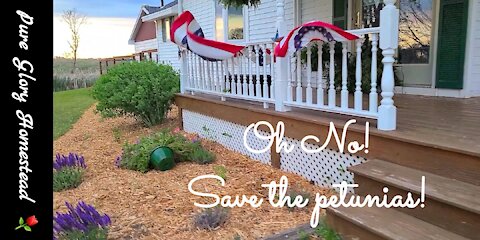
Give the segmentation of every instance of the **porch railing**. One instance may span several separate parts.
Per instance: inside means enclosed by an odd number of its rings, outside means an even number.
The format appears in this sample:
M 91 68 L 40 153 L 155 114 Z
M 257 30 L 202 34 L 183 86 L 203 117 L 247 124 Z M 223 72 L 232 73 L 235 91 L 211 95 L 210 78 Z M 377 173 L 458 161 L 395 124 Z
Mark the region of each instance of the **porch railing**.
M 273 58 L 274 43 L 268 42 L 248 44 L 243 54 L 220 62 L 212 62 L 204 60 L 189 52 L 182 52 L 181 87 L 181 92 L 204 93 L 219 96 L 224 101 L 228 98 L 234 98 L 260 102 L 266 107 L 270 104 L 275 104 L 275 111 L 289 111 L 292 107 L 331 112 L 374 119 L 377 119 L 377 126 L 379 130 L 396 130 L 396 109 L 393 99 L 394 79 L 393 70 L 394 54 L 398 44 L 398 24 L 399 12 L 395 5 L 395 0 L 384 0 L 385 5 L 380 14 L 380 27 L 354 30 L 348 31 L 361 37 L 354 42 L 334 43 L 313 42 L 306 46 L 303 54 L 299 51 L 294 55 L 283 58 Z M 285 28 L 284 0 L 277 0 L 277 28 L 282 36 L 288 32 Z M 350 94 L 348 87 L 349 78 L 349 51 L 355 53 L 354 93 Z M 377 53 L 380 47 L 382 51 L 382 60 L 383 66 L 381 78 L 381 91 L 378 91 L 377 80 Z M 369 74 L 370 88 L 362 91 L 362 78 L 365 74 Z M 362 60 L 365 56 L 370 60 L 370 67 L 366 72 L 362 65 Z M 341 60 L 336 59 L 335 50 L 336 43 L 341 45 Z M 362 47 L 367 39 L 372 47 L 367 52 L 363 52 Z M 326 45 L 327 59 L 323 59 L 324 44 Z M 313 71 L 313 64 L 316 57 L 316 71 Z M 382 98 L 379 105 L 379 92 Z
M 193 93 L 197 92 L 221 96 L 223 101 L 228 97 L 255 101 L 264 103 L 264 107 L 268 107 L 268 103 L 274 103 L 275 67 L 273 55 L 273 50 L 274 46 L 273 42 L 262 42 L 248 45 L 243 53 L 230 59 L 217 62 L 213 62 L 205 60 L 190 52 L 186 53 L 187 66 L 186 70 L 187 74 L 185 90 Z

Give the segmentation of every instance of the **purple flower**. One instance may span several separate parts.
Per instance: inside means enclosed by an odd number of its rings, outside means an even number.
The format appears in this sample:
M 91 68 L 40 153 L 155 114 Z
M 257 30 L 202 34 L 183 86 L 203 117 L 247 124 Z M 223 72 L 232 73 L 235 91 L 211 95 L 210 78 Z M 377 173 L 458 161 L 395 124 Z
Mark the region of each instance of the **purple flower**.
M 89 205 L 82 201 L 80 201 L 76 207 L 67 202 L 65 203 L 68 209 L 69 209 L 67 213 L 61 213 L 57 212 L 53 220 L 54 220 L 53 227 L 54 235 L 62 235 L 62 233 L 74 231 L 86 232 L 92 229 L 97 228 L 104 228 L 108 227 L 111 223 L 109 216 L 105 214 L 101 214 L 91 205 Z
M 86 168 L 86 163 L 85 165 L 84 157 L 75 153 L 71 153 L 70 152 L 68 156 L 58 154 L 57 152 L 56 157 L 56 159 L 53 163 L 53 168 L 58 171 L 65 167 L 71 167 Z
M 121 166 L 122 156 L 121 155 L 117 157 L 115 161 L 115 166 L 120 167 Z

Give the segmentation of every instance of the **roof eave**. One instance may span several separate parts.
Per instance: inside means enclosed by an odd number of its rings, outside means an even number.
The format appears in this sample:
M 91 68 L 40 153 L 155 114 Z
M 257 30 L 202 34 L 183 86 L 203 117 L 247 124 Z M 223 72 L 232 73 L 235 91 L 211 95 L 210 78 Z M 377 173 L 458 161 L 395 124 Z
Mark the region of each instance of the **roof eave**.
M 167 17 L 175 15 L 179 14 L 178 13 L 178 9 L 176 6 L 178 5 L 173 5 L 172 7 L 156 12 L 152 14 L 147 15 L 142 17 L 142 21 L 144 22 L 148 22 L 157 20 L 158 19 Z

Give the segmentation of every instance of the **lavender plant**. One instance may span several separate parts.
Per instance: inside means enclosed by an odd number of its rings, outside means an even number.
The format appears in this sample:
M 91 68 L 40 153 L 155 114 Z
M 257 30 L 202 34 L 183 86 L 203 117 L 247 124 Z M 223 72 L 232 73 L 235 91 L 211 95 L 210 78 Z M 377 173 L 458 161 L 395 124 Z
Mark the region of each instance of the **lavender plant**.
M 194 225 L 199 229 L 215 230 L 221 226 L 227 221 L 229 213 L 228 210 L 222 207 L 214 207 L 216 208 L 206 209 L 194 216 Z
M 74 153 L 69 153 L 68 156 L 57 154 L 56 159 L 53 163 L 53 190 L 56 192 L 68 189 L 74 188 L 80 185 L 83 179 L 84 171 L 86 168 L 84 157 Z
M 84 157 L 75 153 L 69 153 L 68 156 L 62 155 L 58 154 L 57 152 L 55 161 L 53 164 L 53 168 L 58 171 L 59 170 L 66 167 L 74 167 L 81 168 L 85 169 L 86 167 L 85 160 L 84 162 Z
M 66 201 L 66 205 L 68 209 L 68 213 L 61 213 L 57 212 L 53 220 L 53 227 L 54 239 L 63 240 L 71 240 L 75 239 L 88 240 L 107 239 L 108 231 L 108 227 L 111 223 L 110 217 L 106 214 L 101 214 L 91 205 L 86 204 L 85 202 L 81 201 L 75 207 Z

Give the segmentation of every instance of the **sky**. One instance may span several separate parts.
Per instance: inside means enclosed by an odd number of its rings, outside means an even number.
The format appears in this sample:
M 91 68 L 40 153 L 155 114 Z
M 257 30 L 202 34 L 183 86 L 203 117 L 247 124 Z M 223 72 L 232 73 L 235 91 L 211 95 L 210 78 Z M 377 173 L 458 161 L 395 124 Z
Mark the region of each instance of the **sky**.
M 129 45 L 128 41 L 139 13 L 142 5 L 160 6 L 160 0 L 54 0 L 54 56 L 64 56 L 69 50 L 68 40 L 70 39 L 70 34 L 67 26 L 60 17 L 65 10 L 75 9 L 80 13 L 87 16 L 87 23 L 83 25 L 80 30 L 80 41 L 78 53 L 79 58 L 98 58 L 125 55 L 133 53 L 134 49 L 133 45 Z M 172 0 L 166 0 L 165 4 L 171 1 Z

